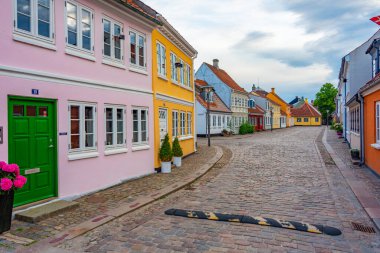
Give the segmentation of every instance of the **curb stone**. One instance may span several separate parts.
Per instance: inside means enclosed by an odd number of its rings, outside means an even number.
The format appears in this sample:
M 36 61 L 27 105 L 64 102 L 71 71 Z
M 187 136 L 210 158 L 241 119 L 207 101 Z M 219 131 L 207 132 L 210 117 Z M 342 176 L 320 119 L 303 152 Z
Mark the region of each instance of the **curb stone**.
M 376 213 L 380 213 L 380 204 L 373 194 L 367 191 L 365 184 L 358 179 L 356 177 L 350 168 L 347 167 L 347 166 L 337 154 L 327 141 L 327 133 L 328 129 L 325 129 L 322 140 L 323 144 L 343 176 L 350 187 L 352 191 L 365 211 L 379 231 L 380 229 L 380 216 Z M 371 199 L 370 204 L 368 207 L 368 199 Z
M 142 207 L 152 203 L 189 185 L 207 173 L 223 156 L 223 151 L 221 147 L 214 145 L 216 149 L 216 154 L 206 163 L 201 166 L 192 176 L 188 176 L 182 179 L 181 182 L 176 182 L 161 189 L 152 194 L 140 197 L 134 201 L 120 206 L 115 209 L 109 210 L 98 216 L 92 218 L 75 226 L 61 232 L 51 237 L 42 240 L 34 244 L 30 247 L 21 247 L 14 252 L 24 253 L 45 252 L 64 242 L 75 238 L 128 213 L 132 212 Z

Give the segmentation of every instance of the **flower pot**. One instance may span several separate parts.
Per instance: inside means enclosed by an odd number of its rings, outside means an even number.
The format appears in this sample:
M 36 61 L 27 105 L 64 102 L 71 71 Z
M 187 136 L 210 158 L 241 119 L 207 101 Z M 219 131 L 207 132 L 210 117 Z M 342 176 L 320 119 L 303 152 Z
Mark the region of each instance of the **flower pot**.
M 171 162 L 165 162 L 161 161 L 161 173 L 171 173 Z
M 182 161 L 182 157 L 174 157 L 173 160 L 173 164 L 177 167 L 181 167 Z
M 12 212 L 14 199 L 14 191 L 11 191 L 3 193 L 0 196 L 0 234 L 11 229 Z

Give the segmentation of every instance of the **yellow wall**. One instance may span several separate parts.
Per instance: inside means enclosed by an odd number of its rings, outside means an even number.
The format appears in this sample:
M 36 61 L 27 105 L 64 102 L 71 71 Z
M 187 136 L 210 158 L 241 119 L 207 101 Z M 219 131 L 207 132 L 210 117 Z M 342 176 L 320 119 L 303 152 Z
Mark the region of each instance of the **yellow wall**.
M 187 133 L 187 118 L 185 125 L 186 132 L 184 136 L 179 136 L 180 144 L 183 150 L 184 156 L 191 154 L 195 151 L 194 136 L 194 118 L 197 116 L 194 114 L 193 67 L 193 59 L 180 50 L 180 49 L 165 37 L 156 29 L 152 33 L 153 62 L 152 73 L 153 82 L 154 102 L 155 111 L 154 115 L 155 135 L 155 168 L 160 168 L 160 161 L 158 156 L 161 143 L 160 138 L 159 113 L 159 108 L 167 108 L 167 124 L 170 140 L 173 140 L 172 133 L 172 111 L 185 112 L 191 112 L 192 116 L 192 134 Z M 170 53 L 172 52 L 185 63 L 190 66 L 190 87 L 172 81 L 171 70 L 171 64 Z M 166 72 L 166 76 L 161 76 L 158 74 L 157 55 L 157 42 L 161 43 L 165 48 L 166 54 L 166 61 L 165 66 Z M 179 81 L 179 68 L 177 68 L 178 79 Z M 180 120 L 180 116 L 178 114 L 178 121 Z M 176 99 L 180 101 L 172 101 Z M 180 126 L 179 121 L 177 126 Z
M 275 94 L 273 90 L 272 92 L 268 93 L 267 96 L 267 97 L 275 102 L 281 106 L 281 110 L 282 110 L 286 113 L 287 117 L 287 127 L 291 126 L 290 125 L 290 121 L 289 120 L 291 116 L 290 107 L 290 106 L 279 99 L 278 98 L 278 97 L 273 94 Z
M 273 107 L 273 129 L 281 128 L 280 127 L 280 119 L 281 115 L 280 108 L 281 108 L 280 106 L 270 102 L 269 100 L 270 107 Z
M 294 125 L 297 126 L 320 126 L 322 121 L 321 117 L 293 117 L 294 119 Z M 297 119 L 301 118 L 301 122 L 298 122 Z M 308 120 L 308 122 L 305 122 L 305 118 L 309 119 Z M 316 119 L 318 119 L 318 123 L 317 121 Z

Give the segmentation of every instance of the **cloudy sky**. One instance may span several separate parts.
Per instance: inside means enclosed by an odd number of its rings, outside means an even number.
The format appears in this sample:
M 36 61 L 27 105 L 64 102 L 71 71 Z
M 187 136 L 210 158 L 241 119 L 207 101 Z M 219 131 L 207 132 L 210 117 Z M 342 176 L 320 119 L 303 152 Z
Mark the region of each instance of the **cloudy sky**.
M 330 82 L 336 85 L 341 58 L 370 37 L 379 27 L 368 19 L 380 14 L 380 0 L 321 0 L 317 1 L 305 0 L 159 0 L 142 0 L 163 15 L 197 50 L 199 54 L 195 62 L 196 69 L 204 62 L 212 63 L 212 59 L 216 58 L 220 59 L 220 67 L 227 71 L 239 84 L 249 91 L 254 83 L 267 90 L 273 87 L 285 100 L 290 101 L 295 95 L 304 96 L 312 99 L 323 83 Z

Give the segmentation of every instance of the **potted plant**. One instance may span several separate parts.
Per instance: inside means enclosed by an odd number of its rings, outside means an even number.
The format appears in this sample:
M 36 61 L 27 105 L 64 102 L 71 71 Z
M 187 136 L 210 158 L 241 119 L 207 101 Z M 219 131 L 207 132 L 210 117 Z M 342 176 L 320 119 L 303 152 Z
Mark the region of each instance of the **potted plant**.
M 173 143 L 173 154 L 174 158 L 173 162 L 176 167 L 181 167 L 181 161 L 183 154 L 183 152 L 181 146 L 180 146 L 178 138 L 176 137 Z
M 351 149 L 351 155 L 352 159 L 357 160 L 361 159 L 360 158 L 360 151 L 357 149 Z
M 231 135 L 231 132 L 225 129 L 223 129 L 221 135 L 222 133 L 222 136 L 226 137 Z
M 14 197 L 14 191 L 23 187 L 27 181 L 26 177 L 20 175 L 20 170 L 18 164 L 8 164 L 4 161 L 0 161 L 0 233 L 10 230 L 12 217 L 12 213 Z
M 161 172 L 164 173 L 170 173 L 171 171 L 171 161 L 173 156 L 172 151 L 169 140 L 169 137 L 167 133 L 166 135 L 161 146 L 159 153 L 159 157 L 161 161 Z

